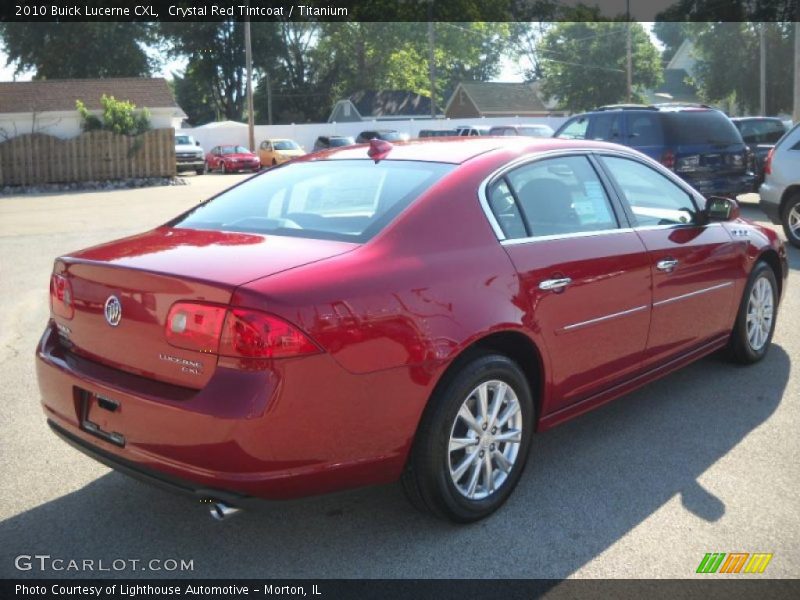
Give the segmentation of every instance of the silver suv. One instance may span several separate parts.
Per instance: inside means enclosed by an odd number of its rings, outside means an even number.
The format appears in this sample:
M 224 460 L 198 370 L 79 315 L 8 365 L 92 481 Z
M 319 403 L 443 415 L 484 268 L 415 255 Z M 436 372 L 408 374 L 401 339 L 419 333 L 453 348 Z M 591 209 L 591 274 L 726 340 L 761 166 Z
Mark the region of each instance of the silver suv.
M 760 206 L 772 222 L 782 225 L 789 242 L 796 247 L 800 247 L 800 123 L 798 123 L 778 141 L 767 157 L 764 167 L 765 181 L 759 188 Z

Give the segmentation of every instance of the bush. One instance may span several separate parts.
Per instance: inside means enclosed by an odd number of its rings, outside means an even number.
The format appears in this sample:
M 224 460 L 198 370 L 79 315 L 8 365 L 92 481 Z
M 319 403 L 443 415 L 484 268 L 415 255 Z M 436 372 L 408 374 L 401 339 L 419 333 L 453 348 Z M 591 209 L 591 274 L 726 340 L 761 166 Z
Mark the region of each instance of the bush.
M 100 98 L 103 109 L 102 118 L 92 115 L 81 100 L 76 100 L 76 108 L 82 119 L 82 127 L 83 131 L 106 130 L 125 135 L 138 135 L 150 129 L 150 114 L 147 108 L 138 110 L 132 102 L 116 100 L 113 96 L 104 95 Z

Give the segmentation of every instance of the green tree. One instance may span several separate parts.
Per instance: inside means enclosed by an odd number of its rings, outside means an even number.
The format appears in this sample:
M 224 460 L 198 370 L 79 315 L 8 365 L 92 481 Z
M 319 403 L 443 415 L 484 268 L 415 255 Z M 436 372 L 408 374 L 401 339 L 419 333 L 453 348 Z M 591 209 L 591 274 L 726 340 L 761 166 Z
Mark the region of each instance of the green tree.
M 7 65 L 14 65 L 16 74 L 33 69 L 35 79 L 122 77 L 150 76 L 154 65 L 145 50 L 145 45 L 153 41 L 153 26 L 148 23 L 120 22 L 38 22 L 0 23 L 0 35 L 7 57 Z
M 165 51 L 171 57 L 187 59 L 187 66 L 183 74 L 176 77 L 176 93 L 180 95 L 179 100 L 189 101 L 184 109 L 192 121 L 198 122 L 209 114 L 214 114 L 223 119 L 242 120 L 246 101 L 246 79 L 243 23 L 234 21 L 216 22 L 160 22 L 159 31 Z M 273 46 L 274 34 L 274 24 L 269 22 L 255 22 L 251 24 L 253 52 L 270 52 Z M 198 94 L 200 102 L 189 98 L 189 94 Z
M 626 22 L 563 22 L 555 25 L 543 38 L 536 48 L 542 59 L 543 92 L 558 99 L 561 106 L 572 111 L 588 110 L 601 105 L 620 102 L 626 99 Z M 639 23 L 631 23 L 633 102 L 643 102 L 643 91 L 658 85 L 662 78 L 660 56 L 644 28 Z
M 766 85 L 767 114 L 790 112 L 792 107 L 792 73 L 794 58 L 794 29 L 792 23 L 772 23 L 731 22 L 727 23 L 706 23 L 698 26 L 692 35 L 697 59 L 694 70 L 694 82 L 702 99 L 711 102 L 733 101 L 742 111 L 754 113 L 759 110 L 760 61 L 759 28 L 764 26 L 767 58 Z

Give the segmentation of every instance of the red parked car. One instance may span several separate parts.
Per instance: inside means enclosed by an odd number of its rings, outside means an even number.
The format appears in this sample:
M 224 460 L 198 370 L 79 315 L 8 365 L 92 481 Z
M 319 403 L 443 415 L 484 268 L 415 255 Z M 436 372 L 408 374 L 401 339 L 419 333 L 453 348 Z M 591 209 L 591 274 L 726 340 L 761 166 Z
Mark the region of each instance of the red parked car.
M 787 254 L 776 233 L 740 218 L 735 200 L 705 199 L 669 170 L 634 150 L 600 142 L 515 138 L 469 138 L 393 144 L 383 141 L 311 154 L 241 183 L 152 231 L 57 258 L 51 281 L 52 315 L 37 350 L 37 369 L 45 415 L 54 432 L 84 452 L 131 475 L 215 501 L 212 515 L 222 518 L 253 497 L 284 499 L 401 479 L 414 504 L 461 523 L 485 517 L 505 501 L 522 475 L 533 433 L 557 425 L 721 348 L 740 364 L 762 360 L 771 343 L 777 308 L 787 276 Z
M 206 171 L 220 170 L 223 173 L 232 173 L 246 170 L 257 171 L 262 167 L 258 156 L 243 146 L 233 145 L 222 145 L 214 147 L 205 157 Z

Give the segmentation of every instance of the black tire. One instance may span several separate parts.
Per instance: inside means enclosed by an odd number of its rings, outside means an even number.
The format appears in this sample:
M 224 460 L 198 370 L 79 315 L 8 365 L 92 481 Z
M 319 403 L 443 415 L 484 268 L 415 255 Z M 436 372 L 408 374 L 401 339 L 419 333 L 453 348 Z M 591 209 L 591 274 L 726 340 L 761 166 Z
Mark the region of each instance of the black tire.
M 792 218 L 796 218 L 796 215 L 800 215 L 800 193 L 796 193 L 789 197 L 783 208 L 781 221 L 787 240 L 794 246 L 800 248 L 800 228 L 793 231 L 790 225 L 790 214 Z
M 776 277 L 771 267 L 763 261 L 758 261 L 753 269 L 744 290 L 741 300 L 734 327 L 728 345 L 728 354 L 732 361 L 744 365 L 752 364 L 763 359 L 769 350 L 774 332 L 777 313 L 778 290 Z M 772 302 L 772 316 L 766 340 L 760 347 L 754 347 L 749 338 L 747 321 L 751 300 L 751 293 L 758 282 L 763 279 L 769 282 Z
M 195 170 L 196 174 L 197 175 L 201 175 L 205 174 L 206 170 L 205 168 L 199 168 Z
M 533 398 L 526 377 L 517 364 L 507 357 L 495 354 L 483 354 L 466 361 L 459 368 L 438 385 L 423 416 L 401 481 L 407 496 L 413 505 L 419 509 L 458 523 L 468 523 L 487 517 L 506 501 L 519 481 L 527 461 L 535 419 Z M 457 416 L 463 404 L 473 397 L 472 393 L 480 384 L 493 381 L 503 382 L 510 387 L 516 395 L 521 413 L 521 439 L 515 459 L 509 471 L 497 474 L 505 479 L 483 499 L 471 499 L 459 490 L 451 476 L 449 443 L 451 434 L 458 427 L 463 427 L 472 435 L 463 423 L 457 425 Z M 475 442 L 473 455 L 490 450 L 482 444 L 486 441 L 483 437 L 481 442 Z M 509 446 L 497 443 L 498 451 Z M 493 457 L 488 463 L 499 465 Z M 465 449 L 459 460 L 468 456 Z M 482 473 L 479 478 L 486 482 L 486 476 Z M 491 392 L 494 400 L 496 392 Z
M 273 158 L 271 162 L 271 166 L 277 166 L 277 162 L 276 159 Z

